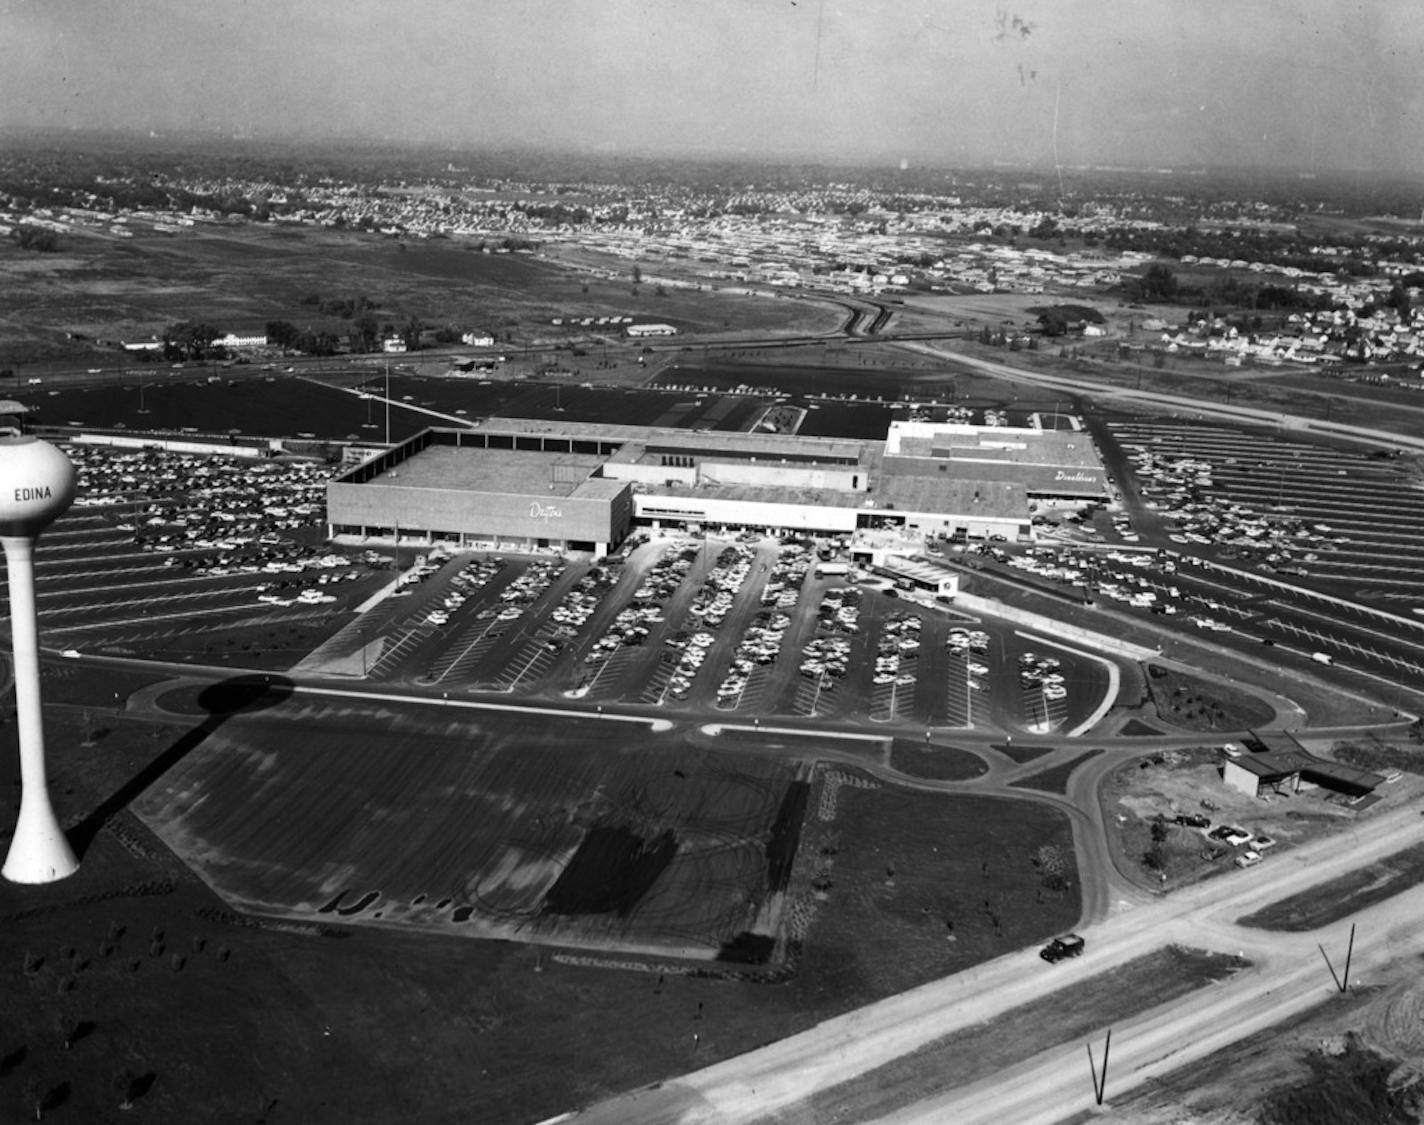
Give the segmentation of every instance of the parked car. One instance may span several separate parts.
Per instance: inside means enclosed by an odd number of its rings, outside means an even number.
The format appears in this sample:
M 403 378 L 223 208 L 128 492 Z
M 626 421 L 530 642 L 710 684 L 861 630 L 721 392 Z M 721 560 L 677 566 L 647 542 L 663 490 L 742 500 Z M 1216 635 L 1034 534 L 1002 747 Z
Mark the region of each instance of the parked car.
M 1236 857 L 1235 864 L 1238 868 L 1248 868 L 1260 863 L 1262 858 L 1259 852 L 1253 850 L 1249 850 Z
M 1085 946 L 1084 938 L 1075 934 L 1067 934 L 1053 939 L 1040 951 L 1040 955 L 1046 962 L 1055 963 L 1064 959 L 1081 955 Z
M 1180 814 L 1175 817 L 1175 822 L 1179 825 L 1186 827 L 1202 829 L 1210 827 L 1211 822 L 1208 817 L 1197 814 Z

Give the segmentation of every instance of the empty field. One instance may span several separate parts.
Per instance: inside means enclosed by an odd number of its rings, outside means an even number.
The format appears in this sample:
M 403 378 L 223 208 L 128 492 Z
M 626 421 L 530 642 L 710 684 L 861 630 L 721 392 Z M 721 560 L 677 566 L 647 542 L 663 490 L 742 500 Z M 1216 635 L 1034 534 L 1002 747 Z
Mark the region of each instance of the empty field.
M 752 931 L 772 938 L 806 799 L 806 782 L 794 760 L 725 756 L 653 737 L 628 724 L 587 720 L 551 724 L 547 717 L 440 711 L 418 721 L 398 721 L 354 708 L 313 708 L 293 701 L 220 725 L 140 801 L 138 813 L 232 903 L 254 912 L 436 929 L 450 933 L 715 958 Z

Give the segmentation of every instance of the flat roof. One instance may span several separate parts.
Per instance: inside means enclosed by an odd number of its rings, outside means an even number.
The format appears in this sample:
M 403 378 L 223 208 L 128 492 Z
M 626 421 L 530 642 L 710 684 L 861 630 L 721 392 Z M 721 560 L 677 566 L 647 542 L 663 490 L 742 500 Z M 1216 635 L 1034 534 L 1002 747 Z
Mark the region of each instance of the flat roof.
M 432 444 L 369 479 L 363 487 L 393 487 L 485 492 L 520 495 L 571 496 L 602 464 L 604 459 L 592 454 L 555 453 Z
M 1251 753 L 1230 760 L 1233 764 L 1265 780 L 1285 778 L 1297 773 L 1307 780 L 1366 793 L 1384 782 L 1384 777 L 1367 770 L 1317 757 L 1304 748 L 1295 738 L 1286 732 L 1252 731 L 1253 738 L 1269 748 L 1265 752 Z
M 739 484 L 703 484 L 673 488 L 634 482 L 634 491 L 643 496 L 664 496 L 670 499 L 694 499 L 701 498 L 822 508 L 864 509 L 866 497 L 863 492 L 818 488 Z
M 1034 466 L 1060 466 L 1080 468 L 1100 468 L 1101 462 L 1089 432 L 1080 430 L 1045 430 L 1018 428 L 973 426 L 951 423 L 941 424 L 892 422 L 886 441 L 887 452 L 891 456 Z
M 853 440 L 778 434 L 696 430 L 619 424 L 497 417 L 481 421 L 469 429 L 485 433 L 532 434 L 639 444 L 646 449 L 667 446 L 691 453 L 706 451 L 723 451 L 773 460 L 781 456 L 858 462 L 865 453 L 866 443 Z
M 875 482 L 870 494 L 877 509 L 893 508 L 898 511 L 940 513 L 983 518 L 1028 520 L 1030 515 L 1025 486 L 1018 481 L 992 481 L 930 475 L 884 475 Z

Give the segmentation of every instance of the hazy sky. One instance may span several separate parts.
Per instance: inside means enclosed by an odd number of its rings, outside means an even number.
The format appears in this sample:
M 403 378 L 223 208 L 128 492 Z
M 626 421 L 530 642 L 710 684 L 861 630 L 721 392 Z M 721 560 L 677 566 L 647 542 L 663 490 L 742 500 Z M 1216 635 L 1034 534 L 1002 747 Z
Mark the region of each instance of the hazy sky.
M 1424 0 L 796 0 L 0 0 L 0 125 L 182 130 L 483 143 L 531 142 L 615 152 L 738 153 L 939 163 L 973 160 L 1125 164 L 1254 164 L 1424 173 Z

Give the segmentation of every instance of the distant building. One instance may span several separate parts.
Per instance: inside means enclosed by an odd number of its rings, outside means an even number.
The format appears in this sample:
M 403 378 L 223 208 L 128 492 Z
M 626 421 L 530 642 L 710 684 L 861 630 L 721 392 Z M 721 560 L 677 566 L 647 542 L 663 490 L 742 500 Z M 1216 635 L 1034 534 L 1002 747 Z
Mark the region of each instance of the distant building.
M 404 353 L 408 350 L 405 340 L 399 337 L 392 336 L 382 340 L 382 351 L 389 354 Z
M 24 418 L 30 412 L 30 408 L 19 402 L 12 400 L 0 400 L 0 435 L 9 436 L 19 435 L 24 432 Z
M 494 346 L 495 341 L 493 336 L 488 334 L 473 332 L 467 332 L 462 334 L 461 339 L 461 343 L 468 346 L 483 347 L 490 347 Z
M 650 324 L 631 324 L 626 327 L 626 334 L 633 338 L 639 338 L 676 335 L 678 330 L 670 325 L 658 323 Z
M 241 334 L 230 332 L 214 340 L 214 345 L 228 349 L 251 348 L 265 347 L 269 343 L 266 334 Z

